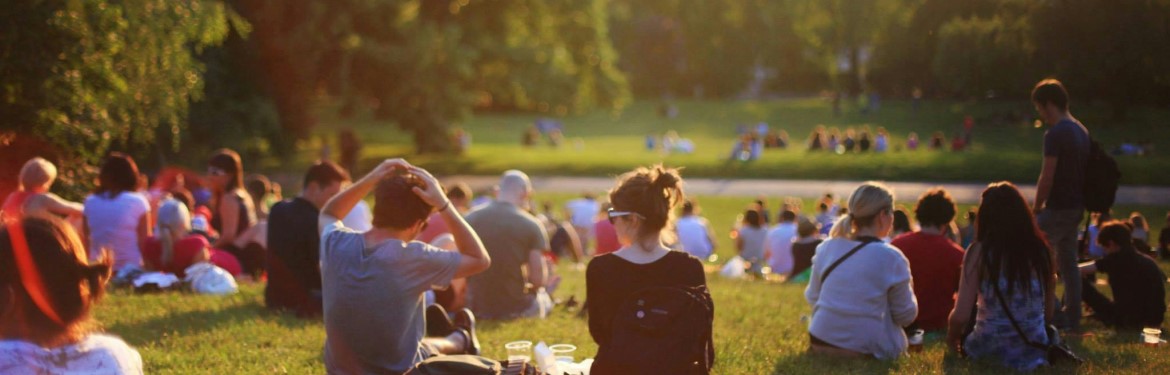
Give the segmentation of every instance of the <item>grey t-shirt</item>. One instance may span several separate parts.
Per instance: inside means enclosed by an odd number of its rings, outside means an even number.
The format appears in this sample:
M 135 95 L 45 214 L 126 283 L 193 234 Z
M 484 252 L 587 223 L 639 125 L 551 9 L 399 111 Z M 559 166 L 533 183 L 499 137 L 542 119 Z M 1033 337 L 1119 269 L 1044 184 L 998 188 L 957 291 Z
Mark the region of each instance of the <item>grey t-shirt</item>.
M 443 250 L 420 242 L 386 241 L 374 247 L 367 247 L 362 233 L 346 228 L 337 221 L 323 229 L 320 260 L 326 341 L 324 349 L 324 362 L 329 373 L 371 373 L 404 372 L 425 359 L 420 348 L 425 326 L 423 293 L 435 286 L 444 286 L 450 283 L 461 261 L 460 253 Z
M 524 293 L 525 280 L 521 267 L 527 263 L 530 250 L 540 250 L 549 248 L 547 236 L 542 224 L 534 217 L 509 203 L 497 201 L 470 213 L 465 217 L 468 223 L 480 237 L 492 261 L 491 268 L 468 279 L 471 308 L 477 316 L 492 319 L 503 319 L 515 317 L 531 307 L 533 296 Z

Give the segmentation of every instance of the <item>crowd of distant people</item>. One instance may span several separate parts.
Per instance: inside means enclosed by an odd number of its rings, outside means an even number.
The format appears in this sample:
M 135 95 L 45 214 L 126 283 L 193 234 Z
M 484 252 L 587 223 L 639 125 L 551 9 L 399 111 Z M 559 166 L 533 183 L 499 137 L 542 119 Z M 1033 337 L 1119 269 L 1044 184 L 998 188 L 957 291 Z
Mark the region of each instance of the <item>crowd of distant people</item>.
M 297 196 L 283 198 L 280 185 L 261 175 L 246 175 L 239 154 L 226 148 L 209 156 L 204 174 L 174 169 L 156 175 L 152 185 L 129 156 L 113 152 L 102 161 L 96 190 L 82 202 L 72 202 L 50 193 L 57 167 L 45 159 L 31 158 L 19 172 L 20 188 L 4 199 L 0 232 L 0 368 L 25 373 L 142 373 L 142 356 L 120 339 L 94 330 L 90 313 L 109 283 L 129 286 L 148 274 L 182 275 L 196 267 L 212 267 L 231 277 L 265 284 L 266 307 L 325 322 L 324 364 L 329 373 L 408 373 L 448 355 L 480 355 L 477 320 L 542 319 L 558 306 L 576 306 L 575 296 L 561 298 L 558 265 L 567 260 L 585 269 L 586 295 L 580 306 L 598 350 L 591 371 L 600 374 L 656 373 L 709 374 L 716 359 L 713 339 L 714 306 L 707 285 L 704 263 L 718 261 L 715 231 L 696 200 L 686 198 L 680 171 L 655 165 L 623 173 L 603 199 L 588 193 L 561 206 L 533 201 L 533 184 L 523 171 L 507 170 L 491 193 L 477 197 L 470 187 L 456 180 L 444 185 L 427 171 L 401 159 L 385 160 L 356 180 L 347 167 L 322 159 L 305 170 Z M 809 351 L 826 355 L 894 360 L 928 335 L 942 336 L 950 349 L 973 358 L 986 358 L 1020 371 L 1051 363 L 1044 346 L 1060 342 L 1054 324 L 1068 337 L 1082 335 L 1082 301 L 1104 325 L 1125 331 L 1162 326 L 1166 310 L 1163 274 L 1154 259 L 1170 260 L 1170 226 L 1161 230 L 1160 242 L 1151 245 L 1148 221 L 1136 212 L 1121 222 L 1100 211 L 1084 234 L 1077 230 L 1088 202 L 1089 131 L 1067 111 L 1067 94 L 1058 81 L 1046 80 L 1035 86 L 1032 99 L 1048 129 L 1038 190 L 1031 204 L 1011 182 L 990 183 L 962 227 L 956 225 L 957 207 L 948 190 L 935 187 L 919 197 L 912 212 L 895 205 L 895 192 L 878 182 L 863 182 L 841 205 L 831 194 L 814 201 L 815 213 L 804 213 L 802 201 L 788 198 L 773 215 L 761 197 L 738 217 L 733 234 L 735 250 L 747 273 L 763 279 L 774 273 L 790 283 L 807 283 Z M 889 149 L 889 135 L 879 127 L 876 133 L 817 129 L 809 149 L 883 152 Z M 747 131 L 738 153 L 788 145 L 787 135 L 763 124 Z M 1092 277 L 1106 273 L 1112 293 L 1101 293 Z

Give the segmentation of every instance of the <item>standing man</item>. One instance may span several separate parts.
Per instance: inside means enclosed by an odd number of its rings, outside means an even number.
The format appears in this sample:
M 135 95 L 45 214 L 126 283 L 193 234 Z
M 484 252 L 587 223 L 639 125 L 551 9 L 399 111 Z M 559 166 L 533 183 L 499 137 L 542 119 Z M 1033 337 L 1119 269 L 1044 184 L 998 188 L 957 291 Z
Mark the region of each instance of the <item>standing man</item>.
M 1077 228 L 1083 218 L 1085 171 L 1090 145 L 1090 138 L 1086 127 L 1071 115 L 1068 108 L 1068 95 L 1061 82 L 1054 79 L 1044 79 L 1036 85 L 1031 95 L 1032 101 L 1042 121 L 1051 127 L 1045 134 L 1044 138 L 1042 170 L 1038 181 L 1034 207 L 1038 224 L 1055 252 L 1064 289 L 1063 309 L 1057 322 L 1073 333 L 1080 333 L 1081 307 L 1081 285 L 1078 268 Z
M 469 296 L 468 304 L 478 317 L 489 319 L 508 319 L 528 317 L 545 317 L 550 307 L 545 298 L 537 298 L 549 282 L 548 267 L 543 254 L 550 248 L 547 233 L 538 219 L 523 209 L 528 206 L 532 188 L 528 176 L 519 170 L 511 170 L 504 173 L 497 188 L 498 194 L 497 200 L 466 215 L 466 220 L 479 236 L 493 261 L 493 266 L 484 273 L 468 278 Z
M 428 357 L 443 354 L 479 354 L 474 325 L 474 316 L 466 309 L 457 312 L 455 326 L 445 332 L 445 337 L 424 337 L 426 326 L 423 293 L 434 286 L 449 284 L 452 279 L 467 277 L 489 268 L 491 261 L 478 237 L 456 211 L 433 176 L 401 159 L 385 160 L 367 175 L 328 200 L 321 210 L 318 227 L 321 232 L 320 262 L 326 338 L 323 357 L 327 372 L 333 374 L 404 373 Z M 413 240 L 425 225 L 427 217 L 434 211 L 440 212 L 451 230 L 458 252 L 447 251 Z M 358 232 L 345 227 L 341 220 L 360 201 L 372 191 L 374 195 L 373 230 Z
M 320 207 L 340 191 L 344 184 L 350 181 L 349 175 L 336 164 L 328 161 L 319 161 L 308 169 L 304 177 L 302 190 L 299 196 L 279 202 L 272 207 L 268 217 L 267 250 L 268 277 L 264 301 L 269 309 L 280 310 L 287 309 L 302 317 L 320 316 L 322 307 L 321 292 L 321 276 L 319 268 L 319 251 L 320 239 L 317 227 Z

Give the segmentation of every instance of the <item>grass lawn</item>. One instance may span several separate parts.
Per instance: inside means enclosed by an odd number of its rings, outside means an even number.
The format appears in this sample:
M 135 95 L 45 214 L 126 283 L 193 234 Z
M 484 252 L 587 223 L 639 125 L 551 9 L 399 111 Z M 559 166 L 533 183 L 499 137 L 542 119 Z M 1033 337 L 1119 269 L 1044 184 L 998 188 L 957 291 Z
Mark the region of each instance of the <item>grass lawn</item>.
M 219 297 L 178 294 L 133 295 L 126 291 L 115 291 L 96 311 L 97 318 L 108 332 L 121 336 L 142 353 L 147 373 L 322 373 L 321 350 L 325 334 L 321 322 L 299 320 L 291 316 L 267 312 L 263 307 L 263 285 L 245 284 L 238 295 Z M 940 335 L 928 335 L 925 352 L 888 363 L 871 360 L 840 360 L 806 355 L 807 333 L 802 317 L 810 311 L 803 297 L 804 286 L 723 279 L 711 273 L 708 280 L 716 304 L 715 337 L 718 358 L 715 374 L 875 373 L 1001 373 L 1005 370 L 992 364 L 968 362 L 948 353 Z M 1118 335 L 1094 323 L 1087 325 L 1097 335 L 1072 343 L 1075 351 L 1090 360 L 1080 371 L 1087 373 L 1159 373 L 1170 365 L 1170 347 L 1148 348 L 1140 346 L 1137 335 Z M 548 319 L 481 323 L 479 332 L 487 357 L 505 358 L 504 343 L 516 340 L 543 340 L 550 344 L 569 343 L 579 346 L 577 358 L 592 357 L 596 351 L 585 322 L 570 311 L 559 309 Z M 698 197 L 717 234 L 721 261 L 734 254 L 727 234 L 737 214 L 752 199 L 744 197 Z M 564 278 L 558 297 L 585 296 L 584 271 L 563 262 L 558 271 Z M 1166 207 L 1143 208 L 1155 227 L 1161 227 Z M 535 200 L 561 203 L 572 196 L 567 194 L 538 194 Z M 1068 373 L 1073 368 L 1054 368 L 1040 373 Z M 774 199 L 769 205 L 775 209 L 779 203 Z
M 1033 110 L 1027 101 L 968 102 L 926 101 L 916 114 L 906 101 L 887 101 L 877 114 L 864 115 L 849 107 L 841 117 L 833 117 L 827 103 L 819 99 L 786 99 L 769 101 L 679 101 L 680 115 L 672 120 L 658 117 L 654 102 L 638 102 L 620 112 L 598 111 L 563 118 L 567 145 L 554 149 L 542 141 L 536 148 L 520 147 L 521 134 L 540 116 L 533 114 L 482 113 L 459 125 L 473 136 L 473 146 L 462 156 L 412 156 L 411 135 L 400 131 L 392 123 L 372 120 L 367 114 L 344 120 L 334 116 L 330 106 L 322 107 L 316 138 L 301 145 L 295 160 L 267 159 L 247 168 L 273 172 L 297 172 L 318 157 L 323 137 L 329 141 L 336 156 L 336 130 L 352 126 L 365 144 L 360 171 L 387 157 L 405 156 L 439 174 L 494 174 L 517 167 L 534 175 L 568 175 L 599 176 L 616 174 L 636 166 L 659 162 L 686 167 L 689 177 L 708 177 L 922 181 L 959 181 L 984 182 L 1003 180 L 1033 184 L 1039 171 L 1043 130 L 1032 127 Z M 963 153 L 918 151 L 841 155 L 805 152 L 805 140 L 816 125 L 841 128 L 885 127 L 892 133 L 891 150 L 904 144 L 908 132 L 917 132 L 924 144 L 933 132 L 942 131 L 948 139 L 961 129 L 964 116 L 970 114 L 976 119 L 973 148 Z M 1151 141 L 1163 150 L 1170 146 L 1170 133 L 1160 129 L 1170 111 L 1153 109 L 1134 109 L 1127 120 L 1112 120 L 1106 107 L 1073 106 L 1074 114 L 1084 121 L 1095 136 L 1110 148 L 1124 140 Z M 759 161 L 744 163 L 727 161 L 737 135 L 737 124 L 752 124 L 762 121 L 790 133 L 792 144 L 788 150 L 767 150 Z M 1170 158 L 1163 153 L 1148 157 L 1120 157 L 1124 184 L 1170 185 L 1170 174 L 1152 172 L 1170 170 Z M 644 149 L 646 135 L 661 135 L 672 129 L 695 143 L 696 153 L 666 155 Z M 1019 121 L 1005 122 L 993 120 L 1012 110 L 1021 116 Z

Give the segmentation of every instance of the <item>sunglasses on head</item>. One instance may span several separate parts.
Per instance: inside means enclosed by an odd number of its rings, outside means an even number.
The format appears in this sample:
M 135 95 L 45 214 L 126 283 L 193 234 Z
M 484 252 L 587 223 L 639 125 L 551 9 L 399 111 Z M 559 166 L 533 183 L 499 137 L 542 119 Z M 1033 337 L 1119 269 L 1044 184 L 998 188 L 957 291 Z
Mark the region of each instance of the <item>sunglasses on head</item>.
M 612 208 L 607 210 L 608 219 L 611 224 L 615 224 L 616 218 L 626 216 L 634 216 L 645 219 L 643 218 L 645 217 L 635 212 L 625 211 L 616 211 Z

